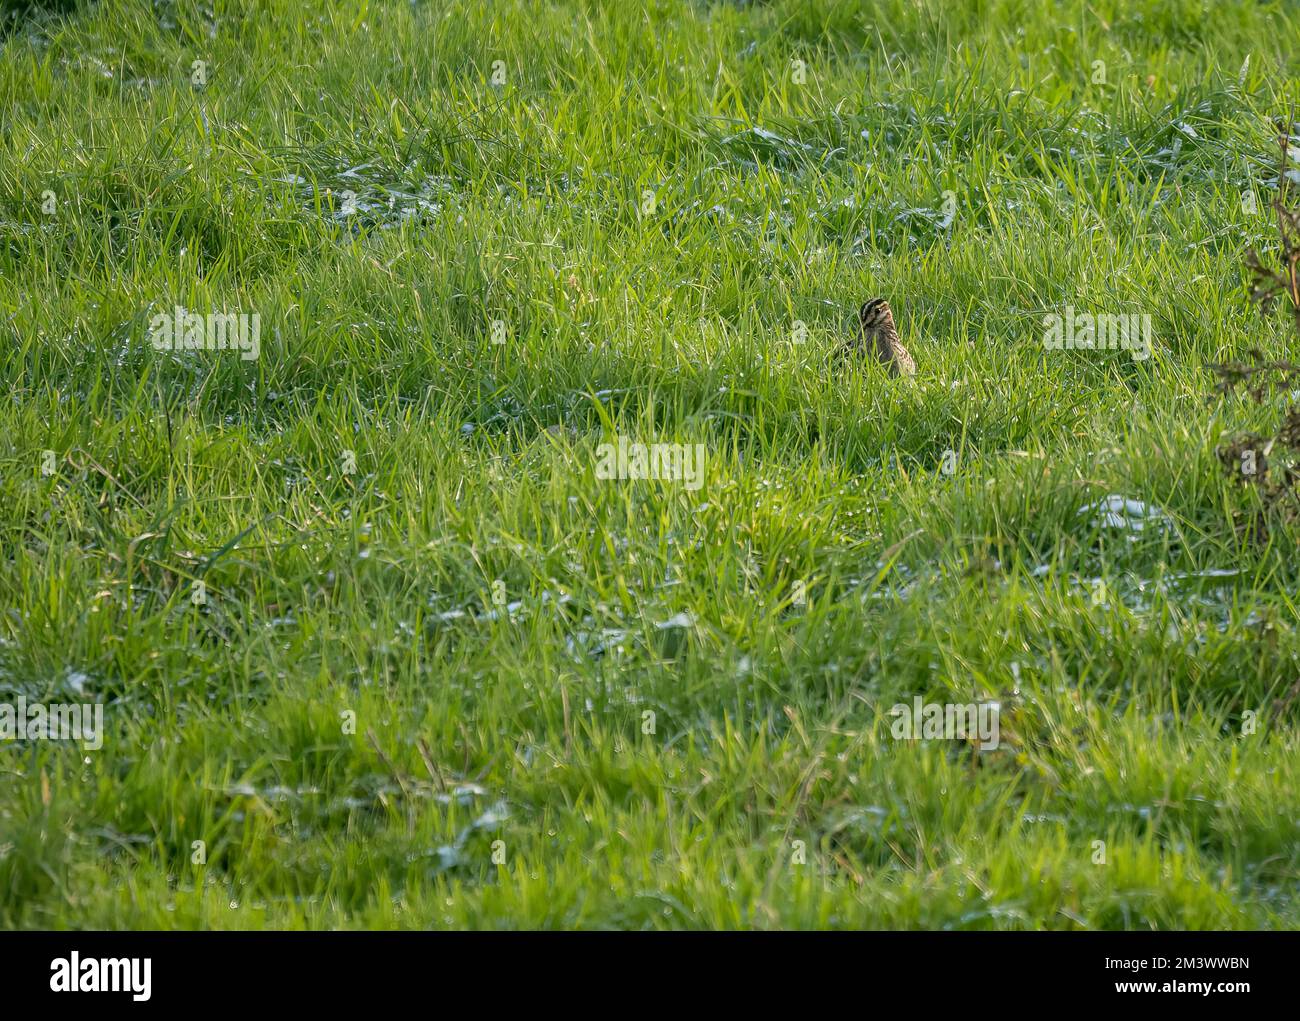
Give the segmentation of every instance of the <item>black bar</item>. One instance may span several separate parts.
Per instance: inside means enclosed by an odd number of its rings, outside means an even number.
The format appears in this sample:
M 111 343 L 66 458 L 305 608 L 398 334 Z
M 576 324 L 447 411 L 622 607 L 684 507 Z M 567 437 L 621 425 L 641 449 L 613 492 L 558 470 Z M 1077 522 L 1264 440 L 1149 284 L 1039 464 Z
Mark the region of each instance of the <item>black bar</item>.
M 1300 940 L 1295 933 L 931 933 L 611 933 L 310 932 L 306 933 L 0 932 L 0 981 L 7 1008 L 43 1000 L 44 1004 L 117 1005 L 131 1010 L 202 1006 L 274 1008 L 381 1009 L 389 995 L 419 994 L 435 1010 L 466 999 L 494 1011 L 515 1002 L 522 1010 L 577 1005 L 590 993 L 589 1010 L 620 1010 L 637 1003 L 666 1007 L 691 988 L 690 1003 L 697 1009 L 713 1000 L 733 1013 L 740 1006 L 816 1005 L 832 997 L 882 1005 L 902 993 L 922 1007 L 1069 1007 L 1100 1002 L 1153 1001 L 1183 1009 L 1198 1002 L 1220 1011 L 1251 1000 L 1286 996 L 1293 988 Z M 148 1000 L 136 1000 L 132 991 L 53 991 L 50 986 L 69 977 L 74 954 L 86 981 L 143 979 L 148 958 Z M 137 959 L 135 972 L 97 963 L 102 960 Z M 1154 983 L 1154 989 L 1121 988 L 1120 983 Z M 624 986 L 625 998 L 609 999 L 611 987 Z

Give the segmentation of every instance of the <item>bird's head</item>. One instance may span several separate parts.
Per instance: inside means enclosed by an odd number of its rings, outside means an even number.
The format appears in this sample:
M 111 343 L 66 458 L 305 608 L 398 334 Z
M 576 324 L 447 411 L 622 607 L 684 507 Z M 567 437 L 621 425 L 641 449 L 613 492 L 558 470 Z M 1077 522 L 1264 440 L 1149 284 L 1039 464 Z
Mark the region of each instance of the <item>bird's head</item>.
M 881 328 L 893 325 L 893 319 L 892 312 L 887 301 L 882 298 L 873 298 L 862 305 L 859 311 L 860 324 L 864 332 L 873 332 Z

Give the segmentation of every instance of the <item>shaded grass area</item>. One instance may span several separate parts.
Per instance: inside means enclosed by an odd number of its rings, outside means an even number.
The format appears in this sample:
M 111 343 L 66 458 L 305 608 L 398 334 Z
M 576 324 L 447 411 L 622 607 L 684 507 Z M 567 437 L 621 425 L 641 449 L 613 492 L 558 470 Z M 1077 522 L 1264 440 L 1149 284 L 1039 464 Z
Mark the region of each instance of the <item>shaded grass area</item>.
M 1281 3 L 971 4 L 721 3 L 590 4 L 206 3 L 122 1 L 24 21 L 0 52 L 0 368 L 11 397 L 0 406 L 0 689 L 7 699 L 103 701 L 107 731 L 100 751 L 51 742 L 0 743 L 0 924 L 12 927 L 1294 927 L 1297 917 L 1296 527 L 1281 517 L 1265 539 L 1246 542 L 1236 526 L 1256 495 L 1224 478 L 1213 451 L 1222 432 L 1259 426 L 1277 409 L 1208 401 L 1212 363 L 1254 347 L 1281 357 L 1291 343 L 1283 316 L 1261 319 L 1243 297 L 1241 253 L 1268 246 L 1275 122 L 1295 92 L 1297 15 Z M 864 297 L 887 294 L 921 370 L 913 386 L 829 357 Z M 888 709 L 917 695 L 935 702 L 1000 701 L 1001 747 L 893 740 Z M 1154 355 L 1043 350 L 1043 316 L 1066 307 L 1152 316 Z M 597 479 L 597 446 L 616 437 L 705 444 L 705 485 Z M 176 308 L 258 312 L 262 353 L 154 350 L 148 323 Z M 1089 508 L 1110 493 L 1141 501 L 1163 515 L 1140 533 L 1106 527 Z

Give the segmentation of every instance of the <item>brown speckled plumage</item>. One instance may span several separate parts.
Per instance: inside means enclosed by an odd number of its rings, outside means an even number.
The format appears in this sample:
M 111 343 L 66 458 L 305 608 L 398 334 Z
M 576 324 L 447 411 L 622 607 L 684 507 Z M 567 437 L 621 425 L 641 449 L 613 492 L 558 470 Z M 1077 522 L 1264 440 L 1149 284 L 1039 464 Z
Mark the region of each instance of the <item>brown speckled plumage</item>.
M 864 303 L 859 312 L 859 335 L 856 339 L 856 345 L 860 351 L 873 357 L 885 366 L 890 375 L 914 376 L 916 371 L 915 361 L 900 341 L 889 304 L 883 298 L 876 298 Z

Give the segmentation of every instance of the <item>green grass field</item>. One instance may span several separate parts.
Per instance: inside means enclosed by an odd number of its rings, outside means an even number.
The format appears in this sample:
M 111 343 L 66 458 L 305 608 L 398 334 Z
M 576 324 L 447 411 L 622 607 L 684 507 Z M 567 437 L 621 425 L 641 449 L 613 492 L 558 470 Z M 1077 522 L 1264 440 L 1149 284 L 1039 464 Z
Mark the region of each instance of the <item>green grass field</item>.
M 1253 349 L 1284 358 L 1298 343 L 1287 317 L 1249 303 L 1242 261 L 1247 247 L 1276 248 L 1277 128 L 1300 95 L 1300 10 L 1288 3 L 1203 0 L 560 3 L 376 0 L 110 0 L 15 12 L 0 46 L 0 701 L 103 705 L 102 748 L 19 736 L 0 742 L 0 926 L 8 928 L 1276 928 L 1300 926 L 1300 641 L 1296 636 L 1300 524 L 1273 509 L 1267 534 L 1240 529 L 1262 498 L 1226 475 L 1215 452 L 1225 433 L 1273 428 L 1283 404 L 1212 399 L 1214 365 Z M 999 745 L 895 738 L 893 705 L 998 703 Z M 835 351 L 870 296 L 887 296 L 920 369 L 912 382 Z M 1150 316 L 1152 351 L 1046 349 L 1044 323 L 1067 310 Z M 151 324 L 176 310 L 258 315 L 259 351 L 158 349 Z M 601 444 L 703 444 L 696 479 L 603 479 Z M 1133 500 L 1134 522 L 1105 519 L 1107 497 Z

